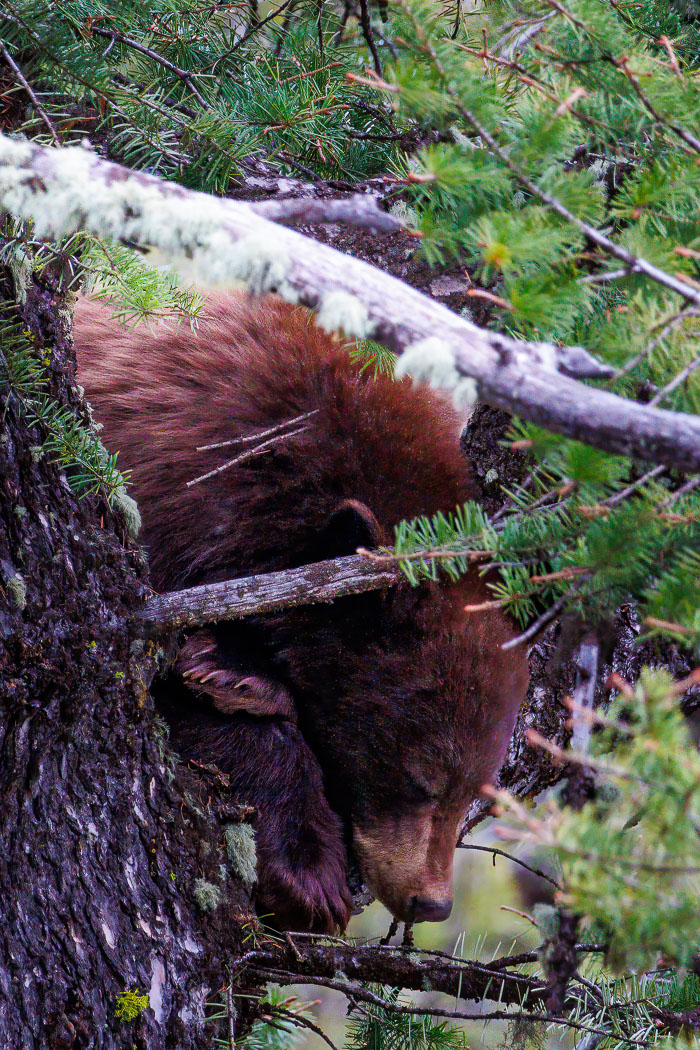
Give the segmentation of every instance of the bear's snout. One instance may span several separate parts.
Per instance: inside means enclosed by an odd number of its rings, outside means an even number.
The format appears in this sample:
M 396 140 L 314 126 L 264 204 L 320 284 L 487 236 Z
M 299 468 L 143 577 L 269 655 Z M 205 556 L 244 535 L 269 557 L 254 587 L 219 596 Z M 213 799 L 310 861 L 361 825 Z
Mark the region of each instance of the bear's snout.
M 452 899 L 444 900 L 434 900 L 429 898 L 415 897 L 412 902 L 411 908 L 414 922 L 430 921 L 435 922 L 445 921 L 451 913 L 453 903 Z
M 453 900 L 453 861 L 459 821 L 446 818 L 432 809 L 421 814 L 409 813 L 403 818 L 385 818 L 372 823 L 371 827 L 353 826 L 353 844 L 362 875 L 369 889 L 397 919 L 405 922 L 442 921 L 450 916 Z

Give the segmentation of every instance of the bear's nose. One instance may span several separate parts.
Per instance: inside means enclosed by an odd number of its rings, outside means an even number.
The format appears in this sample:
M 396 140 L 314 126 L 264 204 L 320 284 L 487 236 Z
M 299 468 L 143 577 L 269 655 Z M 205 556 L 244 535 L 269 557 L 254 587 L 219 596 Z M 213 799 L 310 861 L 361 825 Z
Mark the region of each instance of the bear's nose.
M 426 921 L 433 922 L 438 922 L 446 920 L 450 915 L 452 908 L 452 900 L 441 901 L 417 896 L 413 898 L 411 912 L 412 910 L 413 921 L 418 922 Z

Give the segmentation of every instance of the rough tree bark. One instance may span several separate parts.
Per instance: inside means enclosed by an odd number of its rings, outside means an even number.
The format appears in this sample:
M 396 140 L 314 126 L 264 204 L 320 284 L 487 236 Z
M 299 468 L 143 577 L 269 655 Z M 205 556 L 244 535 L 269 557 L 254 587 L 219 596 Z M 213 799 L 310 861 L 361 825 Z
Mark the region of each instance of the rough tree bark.
M 136 635 L 132 610 L 144 599 L 146 573 L 142 553 L 126 539 L 123 522 L 98 498 L 77 499 L 50 458 L 39 451 L 44 436 L 26 423 L 16 398 L 3 389 L 0 421 L 0 969 L 0 1045 L 7 1050 L 41 1048 L 205 1047 L 217 1030 L 203 1023 L 205 1002 L 226 982 L 226 962 L 236 950 L 249 909 L 248 897 L 223 848 L 223 821 L 239 820 L 236 809 L 226 809 L 225 786 L 215 776 L 196 776 L 173 764 L 147 692 L 158 653 Z M 43 287 L 31 282 L 22 316 L 38 348 L 50 359 L 51 395 L 79 410 L 67 313 L 47 278 Z M 136 990 L 150 994 L 150 1008 L 129 1024 L 114 1016 L 119 995 Z M 204 879 L 220 888 L 220 904 L 214 911 L 204 912 L 196 904 L 196 879 Z

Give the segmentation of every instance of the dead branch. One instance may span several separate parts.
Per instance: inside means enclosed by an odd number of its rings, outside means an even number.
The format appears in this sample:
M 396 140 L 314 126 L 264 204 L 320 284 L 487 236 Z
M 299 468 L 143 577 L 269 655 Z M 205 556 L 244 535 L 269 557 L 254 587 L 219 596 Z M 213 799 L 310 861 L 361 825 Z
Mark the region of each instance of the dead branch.
M 361 194 L 355 194 L 349 198 L 328 200 L 313 198 L 294 198 L 253 203 L 250 206 L 253 211 L 267 219 L 284 225 L 291 224 L 306 225 L 326 223 L 339 223 L 367 229 L 373 232 L 397 232 L 406 228 L 402 221 L 379 207 L 375 197 Z
M 418 950 L 371 945 L 361 946 L 345 943 L 320 944 L 314 941 L 300 940 L 293 934 L 297 950 L 293 953 L 287 946 L 266 948 L 249 952 L 236 964 L 254 969 L 257 973 L 284 972 L 288 983 L 322 983 L 335 980 L 341 972 L 346 983 L 342 989 L 353 997 L 359 984 L 381 984 L 408 990 L 423 991 L 428 989 L 468 1000 L 480 1001 L 486 998 L 506 1004 L 531 1006 L 543 1002 L 544 985 L 541 980 L 510 970 L 494 968 L 493 964 L 470 962 L 439 954 L 426 954 Z
M 340 597 L 393 586 L 405 578 L 397 566 L 380 564 L 361 555 L 353 555 L 311 564 L 293 569 L 241 578 L 151 597 L 145 604 L 141 616 L 147 631 L 156 634 L 166 630 L 192 627 L 227 619 L 236 619 L 257 613 L 264 613 L 294 606 L 332 601 Z
M 28 96 L 31 102 L 33 107 L 47 128 L 55 146 L 60 147 L 60 141 L 54 126 L 21 69 L 9 52 L 4 43 L 0 42 L 0 52 L 8 65 L 13 72 L 16 79 Z
M 533 874 L 545 880 L 557 889 L 561 889 L 560 884 L 544 871 L 528 864 L 520 858 L 501 849 L 491 846 L 486 846 L 470 843 L 462 842 L 458 842 L 458 848 L 475 851 L 486 852 L 492 854 L 494 867 L 496 856 L 501 856 L 507 859 Z
M 38 235 L 63 236 L 77 230 L 158 247 L 172 260 L 190 256 L 203 281 L 221 283 L 244 280 L 254 292 L 272 291 L 320 311 L 321 322 L 352 335 L 367 335 L 400 353 L 411 345 L 437 339 L 453 355 L 456 371 L 477 381 L 480 396 L 491 404 L 563 434 L 616 453 L 691 471 L 700 471 L 700 418 L 650 407 L 580 383 L 569 377 L 606 372 L 584 349 L 521 341 L 482 329 L 392 277 L 363 262 L 265 220 L 244 203 L 214 198 L 104 161 L 88 150 L 77 148 L 57 150 L 0 135 L 0 202 L 15 216 L 35 219 Z

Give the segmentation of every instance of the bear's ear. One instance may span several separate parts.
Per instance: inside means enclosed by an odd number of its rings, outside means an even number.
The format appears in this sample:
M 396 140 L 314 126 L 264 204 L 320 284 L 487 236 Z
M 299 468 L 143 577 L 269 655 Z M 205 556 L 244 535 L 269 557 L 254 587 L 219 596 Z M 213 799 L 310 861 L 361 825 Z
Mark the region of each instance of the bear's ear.
M 359 547 L 373 549 L 381 545 L 384 538 L 383 531 L 376 518 L 367 505 L 357 500 L 349 499 L 341 502 L 332 513 L 321 537 L 321 546 L 324 559 L 355 553 Z
M 244 674 L 231 667 L 222 659 L 216 639 L 212 633 L 202 629 L 189 637 L 178 655 L 176 667 L 191 691 L 200 698 L 208 701 L 223 714 L 245 713 L 254 716 L 274 716 L 296 722 L 296 710 L 291 696 L 283 685 L 271 678 L 256 675 Z

